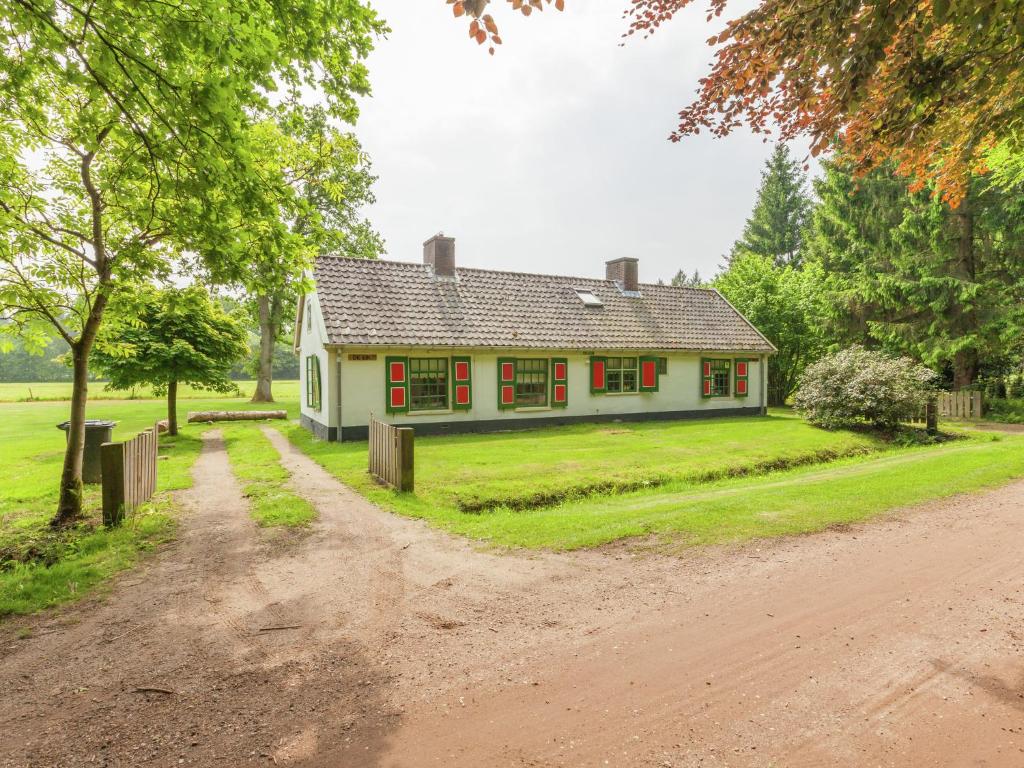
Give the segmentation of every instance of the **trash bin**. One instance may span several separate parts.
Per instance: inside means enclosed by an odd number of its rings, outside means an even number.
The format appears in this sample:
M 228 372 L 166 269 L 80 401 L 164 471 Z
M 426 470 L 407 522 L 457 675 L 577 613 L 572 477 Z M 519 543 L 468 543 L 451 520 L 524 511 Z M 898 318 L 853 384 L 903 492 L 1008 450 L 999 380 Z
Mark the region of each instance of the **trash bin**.
M 99 420 L 91 419 L 85 421 L 85 439 L 82 472 L 83 483 L 101 483 L 101 455 L 100 448 L 103 443 L 112 441 L 112 431 L 118 422 L 106 420 Z M 70 421 L 66 421 L 56 426 L 67 434 L 70 425 Z

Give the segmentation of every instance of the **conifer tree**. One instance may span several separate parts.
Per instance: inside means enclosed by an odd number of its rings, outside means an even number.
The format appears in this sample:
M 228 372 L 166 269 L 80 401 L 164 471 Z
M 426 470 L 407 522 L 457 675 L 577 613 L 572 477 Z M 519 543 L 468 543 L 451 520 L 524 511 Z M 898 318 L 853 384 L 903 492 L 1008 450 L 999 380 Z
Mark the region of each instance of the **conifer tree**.
M 754 208 L 745 225 L 742 236 L 734 245 L 730 256 L 730 260 L 740 253 L 750 253 L 770 258 L 779 266 L 788 265 L 799 267 L 801 259 L 802 231 L 806 223 L 810 208 L 810 201 L 806 192 L 806 176 L 796 161 L 791 158 L 788 146 L 779 143 L 767 161 L 761 177 L 761 183 Z

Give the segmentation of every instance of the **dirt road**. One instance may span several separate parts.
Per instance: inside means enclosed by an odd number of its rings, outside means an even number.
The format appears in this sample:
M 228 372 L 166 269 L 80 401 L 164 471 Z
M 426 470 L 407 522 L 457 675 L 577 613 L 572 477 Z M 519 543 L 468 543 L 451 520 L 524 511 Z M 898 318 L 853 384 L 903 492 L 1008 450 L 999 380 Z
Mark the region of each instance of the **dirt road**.
M 310 532 L 296 534 L 264 533 L 251 522 L 217 434 L 207 432 L 179 541 L 117 581 L 108 598 L 0 628 L 0 766 L 152 765 L 483 766 L 699 766 L 925 765 L 1024 766 L 1024 481 L 992 492 L 902 513 L 884 522 L 769 544 L 665 554 L 634 546 L 568 555 L 495 554 L 372 507 L 271 432 L 298 489 L 314 502 L 322 515 Z

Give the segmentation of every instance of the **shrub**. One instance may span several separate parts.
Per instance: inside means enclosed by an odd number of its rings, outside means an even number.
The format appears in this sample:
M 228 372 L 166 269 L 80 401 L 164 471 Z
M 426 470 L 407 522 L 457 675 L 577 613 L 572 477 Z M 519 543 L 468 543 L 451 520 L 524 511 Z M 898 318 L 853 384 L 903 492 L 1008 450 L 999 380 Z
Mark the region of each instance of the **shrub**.
M 833 428 L 865 422 L 880 428 L 894 428 L 902 421 L 921 418 L 929 397 L 934 390 L 935 372 L 905 357 L 900 358 L 854 346 L 825 357 L 808 367 L 802 376 L 795 400 L 796 409 L 811 422 L 827 428 Z

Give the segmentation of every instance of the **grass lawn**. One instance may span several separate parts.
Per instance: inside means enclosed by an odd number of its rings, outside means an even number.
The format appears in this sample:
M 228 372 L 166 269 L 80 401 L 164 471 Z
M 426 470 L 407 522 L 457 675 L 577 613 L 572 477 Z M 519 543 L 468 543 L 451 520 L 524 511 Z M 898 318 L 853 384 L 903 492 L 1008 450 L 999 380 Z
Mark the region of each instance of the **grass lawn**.
M 709 420 L 571 425 L 517 432 L 418 438 L 416 442 L 416 496 L 426 504 L 468 512 L 498 508 L 529 509 L 595 493 L 619 493 L 685 479 L 704 481 L 727 475 L 762 473 L 768 469 L 812 463 L 885 449 L 878 437 L 850 432 L 832 433 L 810 427 L 786 411 L 769 417 L 726 418 Z M 292 427 L 291 438 L 343 481 L 366 489 L 366 443 L 318 443 L 299 427 Z
M 70 400 L 72 386 L 69 382 L 35 383 L 0 383 L 0 403 L 36 400 L 41 401 L 53 401 Z M 91 382 L 89 386 L 89 397 L 94 400 L 145 400 L 154 398 L 151 387 L 142 387 L 128 391 L 106 390 L 106 384 L 102 382 Z M 298 402 L 298 380 L 283 380 L 273 382 L 273 390 L 275 397 L 283 403 Z M 216 399 L 223 400 L 224 396 L 207 391 L 199 390 L 187 385 L 180 385 L 178 393 L 178 400 L 207 400 Z M 244 398 L 250 398 L 255 388 L 255 381 L 238 381 L 237 384 Z M 194 403 L 179 403 L 183 408 L 197 410 Z
M 252 424 L 233 424 L 222 426 L 222 432 L 233 471 L 242 483 L 246 497 L 250 500 L 252 516 L 261 527 L 299 527 L 308 525 L 316 516 L 316 511 L 310 503 L 294 493 L 285 486 L 291 475 L 280 463 L 280 457 L 277 451 L 259 428 Z
M 427 520 L 447 530 L 498 545 L 559 550 L 595 546 L 622 538 L 655 534 L 690 543 L 714 543 L 820 530 L 834 524 L 865 519 L 893 508 L 994 485 L 1024 475 L 1024 438 L 985 435 L 968 437 L 939 445 L 899 448 L 860 433 L 821 431 L 782 411 L 766 418 L 736 418 L 688 422 L 573 426 L 514 433 L 418 439 L 416 449 L 416 493 L 403 495 L 377 485 L 366 473 L 366 444 L 321 443 L 297 426 L 290 427 L 289 438 L 333 474 L 388 510 Z
M 5 469 L 0 484 L 0 615 L 26 613 L 79 596 L 112 574 L 133 564 L 140 550 L 151 548 L 173 534 L 175 514 L 166 492 L 191 485 L 190 468 L 200 449 L 200 435 L 206 425 L 185 425 L 177 438 L 160 437 L 160 455 L 168 457 L 159 462 L 157 501 L 132 516 L 123 527 L 109 531 L 100 525 L 100 486 L 86 486 L 84 505 L 86 513 L 80 525 L 59 534 L 50 530 L 47 524 L 54 511 L 66 436 L 54 426 L 68 417 L 68 403 L 43 402 L 0 404 L 0 465 Z M 114 440 L 125 440 L 165 415 L 165 404 L 160 400 L 99 401 L 89 405 L 87 417 L 111 419 L 120 423 L 114 431 Z M 182 419 L 186 410 L 248 407 L 244 400 L 223 398 L 189 402 L 181 407 Z

